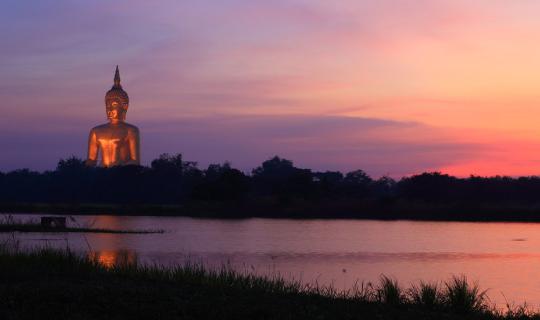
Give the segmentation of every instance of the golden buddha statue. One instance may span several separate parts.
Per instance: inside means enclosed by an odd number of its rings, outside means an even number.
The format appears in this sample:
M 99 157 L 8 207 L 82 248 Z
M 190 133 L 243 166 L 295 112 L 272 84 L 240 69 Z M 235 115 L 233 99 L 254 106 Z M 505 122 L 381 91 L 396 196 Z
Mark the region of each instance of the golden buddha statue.
M 140 165 L 140 146 L 139 131 L 136 126 L 126 123 L 125 120 L 129 104 L 129 97 L 120 84 L 120 76 L 118 67 L 117 65 L 115 74 L 113 87 L 107 92 L 105 97 L 106 113 L 109 122 L 92 128 L 89 135 L 88 144 L 88 158 L 85 163 L 90 166 L 96 166 L 98 163 L 98 156 L 100 153 L 101 157 L 99 163 L 101 166 L 108 167 L 119 165 Z

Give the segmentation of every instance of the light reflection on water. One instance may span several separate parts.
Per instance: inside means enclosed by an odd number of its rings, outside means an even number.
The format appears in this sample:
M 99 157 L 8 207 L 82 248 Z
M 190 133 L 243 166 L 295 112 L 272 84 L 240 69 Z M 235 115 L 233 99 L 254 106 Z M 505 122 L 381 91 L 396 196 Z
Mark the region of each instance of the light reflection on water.
M 444 281 L 453 275 L 466 274 L 470 280 L 477 280 L 482 288 L 487 289 L 492 302 L 505 303 L 502 292 L 510 302 L 521 303 L 526 301 L 534 307 L 540 307 L 540 224 L 528 223 L 475 223 L 441 222 L 327 220 L 246 219 L 242 220 L 195 219 L 182 217 L 141 217 L 81 216 L 76 218 L 79 224 L 114 229 L 163 229 L 167 232 L 162 234 L 37 233 L 16 235 L 24 246 L 48 245 L 63 248 L 67 245 L 76 250 L 87 252 L 90 246 L 96 260 L 107 266 L 135 261 L 163 265 L 171 265 L 189 262 L 203 263 L 211 267 L 227 265 L 240 271 L 278 275 L 310 283 L 331 284 L 340 289 L 349 289 L 358 281 L 376 282 L 381 274 L 396 277 L 404 287 L 419 281 Z M 31 216 L 17 216 L 24 219 Z
M 138 258 L 135 250 L 131 250 L 120 249 L 116 250 L 92 251 L 87 253 L 89 258 L 94 261 L 108 268 L 116 266 L 122 267 L 123 266 L 133 266 L 138 264 Z

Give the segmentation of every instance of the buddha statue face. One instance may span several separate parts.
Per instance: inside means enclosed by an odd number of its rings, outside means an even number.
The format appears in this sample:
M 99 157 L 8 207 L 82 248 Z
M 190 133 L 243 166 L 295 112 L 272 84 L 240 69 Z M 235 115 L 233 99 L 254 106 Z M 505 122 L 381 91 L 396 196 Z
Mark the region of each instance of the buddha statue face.
M 107 101 L 106 106 L 106 112 L 107 118 L 108 120 L 113 122 L 118 121 L 125 121 L 128 108 L 128 104 L 123 102 L 119 99 L 115 99 L 111 101 Z
M 129 103 L 129 97 L 127 93 L 123 89 L 120 83 L 120 77 L 118 67 L 117 67 L 115 72 L 114 83 L 113 87 L 106 93 L 105 98 L 106 113 L 107 117 L 110 122 L 114 122 L 125 121 L 126 115 L 128 109 Z

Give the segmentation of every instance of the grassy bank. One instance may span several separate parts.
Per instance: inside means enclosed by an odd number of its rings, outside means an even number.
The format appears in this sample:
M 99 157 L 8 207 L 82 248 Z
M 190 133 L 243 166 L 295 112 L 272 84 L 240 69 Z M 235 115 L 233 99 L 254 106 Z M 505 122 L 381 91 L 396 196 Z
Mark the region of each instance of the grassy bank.
M 5 215 L 0 218 L 0 233 L 15 232 L 40 232 L 63 233 L 67 232 L 74 233 L 102 233 L 125 234 L 141 234 L 164 233 L 164 230 L 148 230 L 118 229 L 98 228 L 94 228 L 90 226 L 80 226 L 77 222 L 77 226 L 51 227 L 44 226 L 40 223 L 32 219 L 25 221 L 16 219 L 11 215 Z
M 13 232 L 43 232 L 62 233 L 66 232 L 75 233 L 102 233 L 125 234 L 142 234 L 163 233 L 163 230 L 130 230 L 99 228 L 71 227 L 54 227 L 56 228 L 44 227 L 38 223 L 18 223 L 14 224 L 0 224 L 0 233 Z
M 518 308 L 502 314 L 490 308 L 483 292 L 462 277 L 456 277 L 443 284 L 423 284 L 407 289 L 401 288 L 394 280 L 383 277 L 378 285 L 360 285 L 350 292 L 340 293 L 330 288 L 310 287 L 276 278 L 268 278 L 234 272 L 228 269 L 210 271 L 194 264 L 172 268 L 140 266 L 136 263 L 124 264 L 109 268 L 103 266 L 89 256 L 81 256 L 67 251 L 39 250 L 28 252 L 3 248 L 0 253 L 0 318 L 5 319 L 247 319 L 524 319 L 540 317 L 527 313 L 525 309 Z

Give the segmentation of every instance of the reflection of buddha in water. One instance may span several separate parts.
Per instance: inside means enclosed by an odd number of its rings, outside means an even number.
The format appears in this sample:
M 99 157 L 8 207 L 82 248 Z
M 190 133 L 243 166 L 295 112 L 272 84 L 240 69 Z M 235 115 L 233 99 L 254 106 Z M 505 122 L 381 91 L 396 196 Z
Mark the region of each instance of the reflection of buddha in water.
M 101 154 L 100 165 L 107 167 L 118 165 L 128 165 L 132 164 L 136 165 L 140 165 L 139 136 L 139 131 L 137 127 L 125 122 L 126 115 L 129 104 L 129 97 L 120 84 L 120 77 L 117 65 L 113 87 L 106 93 L 105 100 L 107 117 L 109 122 L 91 129 L 88 142 L 88 154 L 87 165 L 94 166 L 98 164 L 98 154 Z
M 123 267 L 136 266 L 138 262 L 138 258 L 136 252 L 132 250 L 121 249 L 119 250 L 110 250 L 94 252 L 89 252 L 88 256 L 91 260 L 107 268 L 118 267 Z

